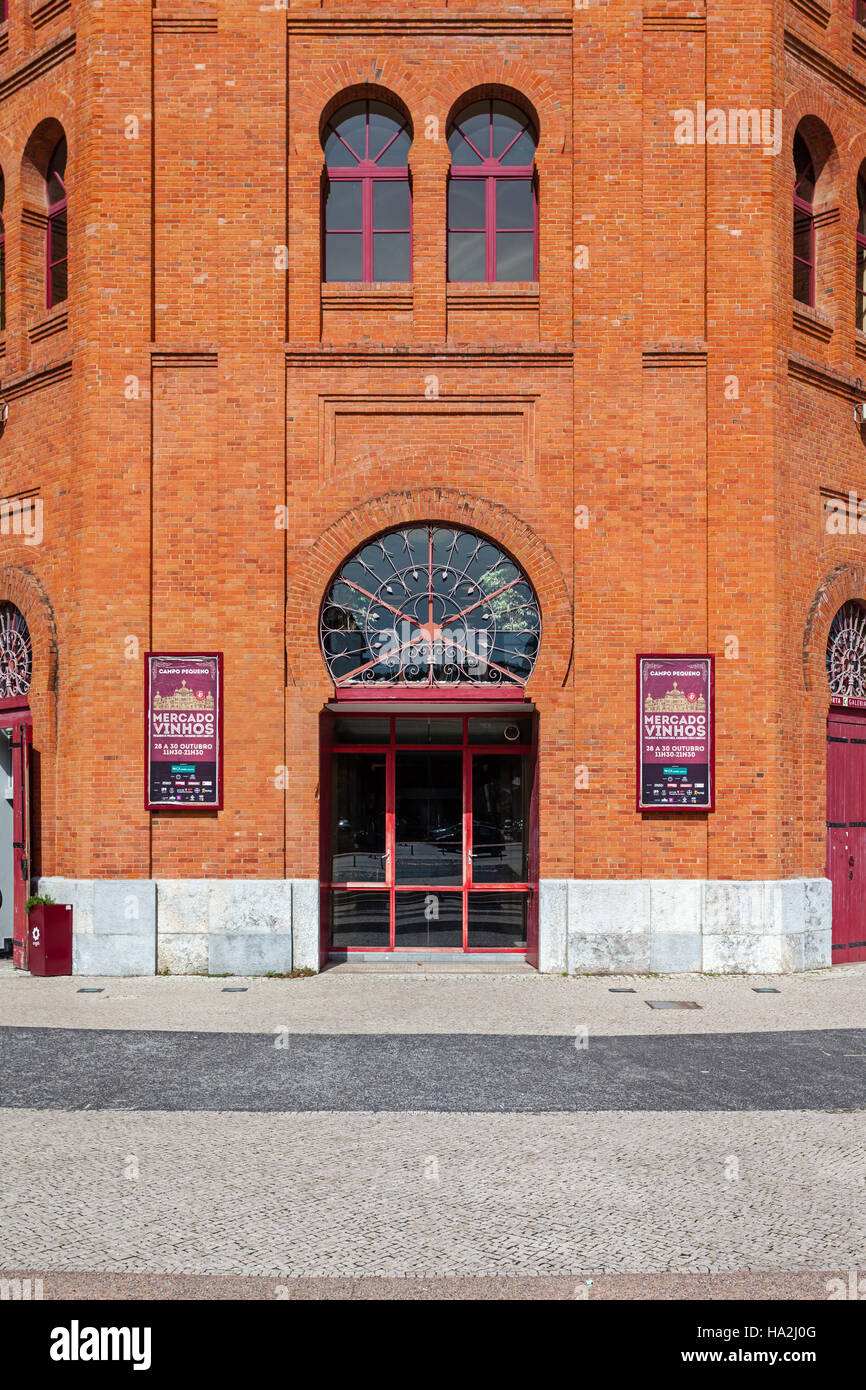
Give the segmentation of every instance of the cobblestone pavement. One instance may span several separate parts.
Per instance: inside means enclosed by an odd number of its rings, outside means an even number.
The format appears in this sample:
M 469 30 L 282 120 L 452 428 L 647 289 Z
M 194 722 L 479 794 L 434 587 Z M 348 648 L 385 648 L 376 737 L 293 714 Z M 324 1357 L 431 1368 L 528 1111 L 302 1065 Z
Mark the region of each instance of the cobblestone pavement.
M 280 1025 L 300 1033 L 484 1033 L 572 1035 L 580 1025 L 596 1035 L 744 1032 L 862 1027 L 866 1021 L 866 963 L 799 975 L 767 976 L 564 977 L 498 974 L 341 974 L 335 970 L 307 979 L 226 979 L 189 976 L 126 978 L 30 978 L 0 963 L 0 1021 L 3 1025 L 267 1033 Z M 699 1010 L 653 1011 L 645 1001 L 654 999 L 684 999 L 699 1002 Z M 756 987 L 778 989 L 780 994 L 755 994 Z M 225 988 L 247 986 L 247 993 L 224 993 Z M 103 994 L 80 994 L 83 988 L 104 990 Z M 635 995 L 610 992 L 633 987 Z
M 609 1112 L 546 1116 L 340 1113 L 277 1114 L 36 1112 L 5 1111 L 0 1154 L 4 1174 L 0 1265 L 5 1268 L 73 1269 L 292 1276 L 513 1275 L 661 1271 L 812 1270 L 860 1267 L 866 1245 L 862 1117 L 849 1114 L 634 1114 Z
M 490 975 L 346 976 L 250 981 L 247 994 L 222 994 L 223 981 L 209 979 L 37 980 L 3 973 L 0 986 L 0 1041 L 21 1050 L 5 1065 L 0 1120 L 0 1270 L 67 1277 L 104 1298 L 112 1275 L 156 1279 L 258 1278 L 256 1297 L 358 1297 L 351 1280 L 473 1279 L 486 1298 L 496 1279 L 609 1280 L 596 1296 L 677 1296 L 703 1278 L 701 1297 L 742 1296 L 736 1280 L 751 1275 L 767 1296 L 822 1297 L 827 1278 L 866 1267 L 866 1172 L 863 1083 L 865 969 L 849 967 L 805 977 L 570 979 Z M 607 1070 L 560 1109 L 550 1101 L 586 1064 Z M 266 1079 L 294 1066 L 294 1111 Z M 697 1000 L 700 1010 L 652 1012 L 649 998 Z M 541 1297 L 572 1297 L 564 1283 L 547 1283 Z M 279 1279 L 323 1281 L 275 1292 Z M 274 1029 L 285 1029 L 286 1050 L 275 1049 Z M 590 1039 L 585 1053 L 574 1046 L 581 1027 Z M 78 995 L 77 988 L 102 986 L 104 995 Z M 779 995 L 754 994 L 765 983 Z

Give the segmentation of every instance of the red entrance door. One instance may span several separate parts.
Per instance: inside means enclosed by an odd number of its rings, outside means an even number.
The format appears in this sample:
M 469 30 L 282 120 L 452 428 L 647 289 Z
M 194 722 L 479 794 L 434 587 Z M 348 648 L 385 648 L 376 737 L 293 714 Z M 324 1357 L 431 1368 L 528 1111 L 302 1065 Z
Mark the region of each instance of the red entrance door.
M 834 964 L 866 959 L 866 714 L 841 710 L 832 710 L 828 718 L 827 749 L 827 877 L 832 881 L 832 956 Z
M 13 964 L 22 969 L 27 967 L 26 930 L 27 915 L 25 905 L 29 893 L 30 873 L 30 756 L 32 741 L 32 725 L 29 711 L 4 708 L 0 702 L 0 735 L 2 742 L 0 753 L 0 774 L 2 778 L 0 813 L 0 922 L 2 938 L 11 937 L 13 944 Z
M 477 717 L 461 714 L 448 717 L 362 716 L 336 719 L 329 749 L 328 829 L 322 876 L 328 884 L 329 950 L 336 952 L 363 950 L 533 951 L 534 857 L 530 852 L 535 755 L 532 717 Z

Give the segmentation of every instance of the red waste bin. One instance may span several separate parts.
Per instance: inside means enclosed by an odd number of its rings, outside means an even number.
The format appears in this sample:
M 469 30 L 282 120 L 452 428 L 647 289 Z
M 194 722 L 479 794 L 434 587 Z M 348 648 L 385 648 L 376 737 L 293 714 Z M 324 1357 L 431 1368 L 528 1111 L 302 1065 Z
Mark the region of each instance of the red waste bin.
M 72 906 L 60 904 L 42 904 L 31 908 L 28 916 L 29 970 L 32 975 L 43 976 L 72 975 Z

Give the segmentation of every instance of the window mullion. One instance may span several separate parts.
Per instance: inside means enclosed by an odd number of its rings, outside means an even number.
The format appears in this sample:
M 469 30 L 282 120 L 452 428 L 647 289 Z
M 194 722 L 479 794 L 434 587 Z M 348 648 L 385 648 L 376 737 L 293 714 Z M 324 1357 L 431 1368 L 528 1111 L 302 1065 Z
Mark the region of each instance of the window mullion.
M 489 283 L 496 280 L 496 178 L 491 176 L 486 179 L 486 236 L 485 240 L 486 254 L 486 278 Z
M 362 183 L 362 278 L 365 283 L 371 283 L 374 277 L 373 244 L 373 181 L 372 177 L 365 177 Z

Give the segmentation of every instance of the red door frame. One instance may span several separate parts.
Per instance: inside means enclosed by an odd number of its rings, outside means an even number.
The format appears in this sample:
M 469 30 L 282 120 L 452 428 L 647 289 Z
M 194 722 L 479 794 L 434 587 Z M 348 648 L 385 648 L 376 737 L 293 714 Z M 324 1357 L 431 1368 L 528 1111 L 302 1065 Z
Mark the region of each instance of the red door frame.
M 833 706 L 829 711 L 827 726 L 827 846 L 825 871 L 833 886 L 832 919 L 832 962 L 838 964 L 866 960 L 866 711 Z
M 390 727 L 389 744 L 335 744 L 333 738 L 334 719 L 339 716 L 327 710 L 321 715 L 320 742 L 320 964 L 326 964 L 330 951 L 330 903 L 332 891 L 352 891 L 389 892 L 389 945 L 380 947 L 338 947 L 339 954 L 363 951 L 372 953 L 409 952 L 420 948 L 395 946 L 395 909 L 397 892 L 443 892 L 462 895 L 463 945 L 423 948 L 435 952 L 518 954 L 538 966 L 538 807 L 538 718 L 528 710 L 522 717 L 531 716 L 529 742 L 509 744 L 470 744 L 468 740 L 468 711 L 448 710 L 443 701 L 442 716 L 460 718 L 464 729 L 460 744 L 396 743 L 396 720 L 417 715 L 409 703 L 398 713 L 353 711 L 353 718 L 388 718 Z M 394 855 L 396 828 L 396 752 L 461 752 L 462 760 L 463 821 L 464 825 L 462 879 L 461 885 L 423 884 L 396 884 Z M 530 792 L 529 814 L 528 881 L 516 884 L 476 883 L 472 882 L 472 758 L 477 755 L 500 755 L 517 752 L 524 757 Z M 386 866 L 384 882 L 355 881 L 334 883 L 330 882 L 332 760 L 334 753 L 384 753 L 386 758 Z M 469 947 L 468 942 L 468 896 L 470 892 L 516 892 L 527 898 L 526 947 Z
M 0 700 L 0 727 L 12 728 L 13 807 L 13 964 L 20 969 L 27 969 L 27 924 L 26 901 L 29 895 L 31 847 L 31 800 L 30 775 L 32 740 L 32 716 L 28 705 L 19 699 Z

